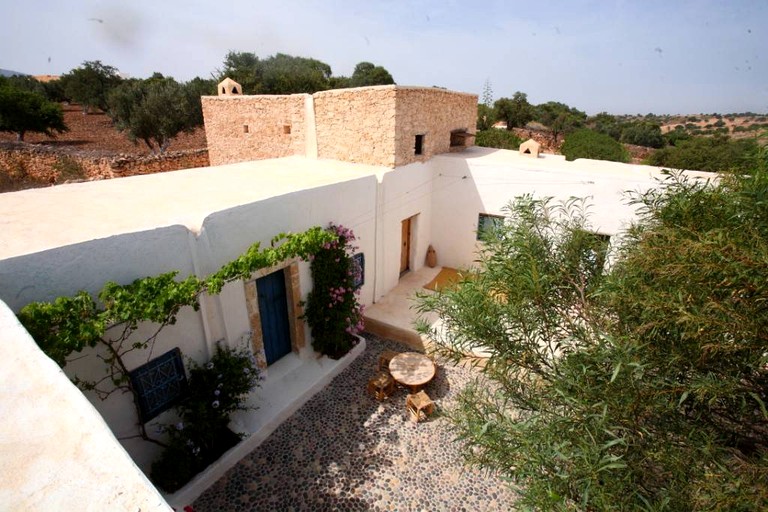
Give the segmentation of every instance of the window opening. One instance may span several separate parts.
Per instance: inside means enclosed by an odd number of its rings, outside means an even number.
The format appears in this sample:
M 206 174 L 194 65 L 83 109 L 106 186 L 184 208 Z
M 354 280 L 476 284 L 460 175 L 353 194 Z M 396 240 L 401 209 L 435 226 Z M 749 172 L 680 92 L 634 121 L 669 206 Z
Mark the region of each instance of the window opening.
M 249 125 L 245 124 L 247 125 L 243 125 L 243 133 L 249 133 Z
M 478 216 L 477 240 L 482 241 L 488 240 L 490 236 L 504 224 L 504 216 L 481 213 Z
M 238 88 L 237 87 L 233 87 L 232 90 L 232 94 L 239 94 Z
M 450 147 L 466 147 L 466 139 L 473 136 L 469 134 L 466 129 L 458 129 L 451 131 L 450 137 Z
M 353 256 L 354 289 L 358 289 L 364 285 L 365 279 L 365 259 L 363 253 L 358 253 Z
M 138 401 L 141 421 L 145 423 L 149 421 L 174 405 L 185 394 L 187 387 L 186 376 L 179 347 L 178 347 L 129 372 L 130 382 Z
M 415 155 L 422 155 L 423 153 L 423 149 L 424 137 L 423 133 L 415 136 Z
M 291 125 L 284 125 L 283 128 L 283 133 L 286 134 L 291 134 Z

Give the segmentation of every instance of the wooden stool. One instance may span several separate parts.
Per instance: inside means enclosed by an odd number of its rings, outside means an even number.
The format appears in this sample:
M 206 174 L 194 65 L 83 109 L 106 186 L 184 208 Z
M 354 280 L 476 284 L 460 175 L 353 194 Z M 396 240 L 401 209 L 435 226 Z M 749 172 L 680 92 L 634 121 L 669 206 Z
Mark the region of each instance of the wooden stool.
M 378 368 L 380 371 L 383 370 L 388 372 L 389 364 L 392 358 L 398 355 L 398 352 L 391 351 L 389 350 L 385 350 L 380 354 L 378 362 Z
M 367 391 L 378 400 L 381 401 L 390 396 L 395 391 L 395 381 L 388 372 L 380 371 L 377 375 L 370 379 L 367 386 Z
M 424 390 L 417 393 L 408 395 L 406 399 L 406 408 L 412 420 L 418 423 L 420 419 L 422 411 L 425 417 L 434 412 L 434 403 Z

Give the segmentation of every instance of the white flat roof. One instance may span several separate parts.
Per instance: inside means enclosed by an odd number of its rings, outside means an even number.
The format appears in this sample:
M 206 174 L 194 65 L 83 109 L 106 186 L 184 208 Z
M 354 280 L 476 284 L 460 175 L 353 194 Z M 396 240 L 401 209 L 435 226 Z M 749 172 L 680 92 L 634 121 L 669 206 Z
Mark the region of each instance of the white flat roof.
M 318 160 L 292 155 L 285 158 L 255 161 L 227 165 L 72 184 L 0 194 L 0 260 L 96 239 L 176 225 L 182 225 L 199 234 L 205 217 L 215 212 L 294 192 L 384 173 L 388 168 L 329 160 Z
M 538 158 L 519 154 L 518 150 L 504 150 L 484 147 L 472 146 L 460 152 L 439 154 L 432 157 L 437 160 L 444 159 L 459 159 L 466 160 L 475 170 L 483 167 L 494 168 L 503 168 L 562 173 L 579 173 L 578 176 L 584 177 L 590 175 L 603 178 L 612 178 L 618 180 L 627 180 L 663 177 L 662 172 L 663 168 L 640 164 L 630 164 L 603 160 L 583 159 L 577 159 L 573 161 L 566 161 L 564 156 L 551 154 L 540 154 Z M 702 171 L 686 171 L 686 175 L 693 177 L 709 179 L 716 179 L 718 174 Z M 542 183 L 546 182 L 547 178 L 545 173 L 541 175 Z

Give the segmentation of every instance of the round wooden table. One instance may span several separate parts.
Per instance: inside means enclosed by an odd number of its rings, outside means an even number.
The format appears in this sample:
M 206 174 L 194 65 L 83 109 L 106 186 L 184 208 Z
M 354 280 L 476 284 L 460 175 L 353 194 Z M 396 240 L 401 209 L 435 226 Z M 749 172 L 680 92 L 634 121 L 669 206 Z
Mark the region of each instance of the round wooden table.
M 410 388 L 412 393 L 416 392 L 422 387 L 434 378 L 436 370 L 434 363 L 430 358 L 423 354 L 415 352 L 407 352 L 399 354 L 391 359 L 389 366 L 390 373 L 397 382 Z

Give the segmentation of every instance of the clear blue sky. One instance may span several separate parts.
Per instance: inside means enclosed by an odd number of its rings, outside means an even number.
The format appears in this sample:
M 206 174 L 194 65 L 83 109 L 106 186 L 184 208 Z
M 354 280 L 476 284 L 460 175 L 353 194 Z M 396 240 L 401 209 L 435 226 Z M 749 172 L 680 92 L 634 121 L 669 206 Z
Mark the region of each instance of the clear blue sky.
M 100 60 L 133 77 L 147 77 L 155 70 L 184 81 L 197 76 L 208 77 L 220 66 L 228 50 L 251 51 L 263 58 L 278 52 L 317 58 L 331 65 L 334 75 L 350 75 L 356 63 L 365 60 L 388 68 L 399 85 L 435 85 L 481 94 L 486 78 L 491 83 L 495 99 L 523 90 L 533 103 L 557 100 L 593 114 L 603 110 L 613 113 L 655 113 L 768 112 L 768 0 L 529 1 L 501 1 L 303 0 L 207 0 L 3 0 L 0 9 L 0 68 L 35 74 L 62 74 L 88 60 Z

